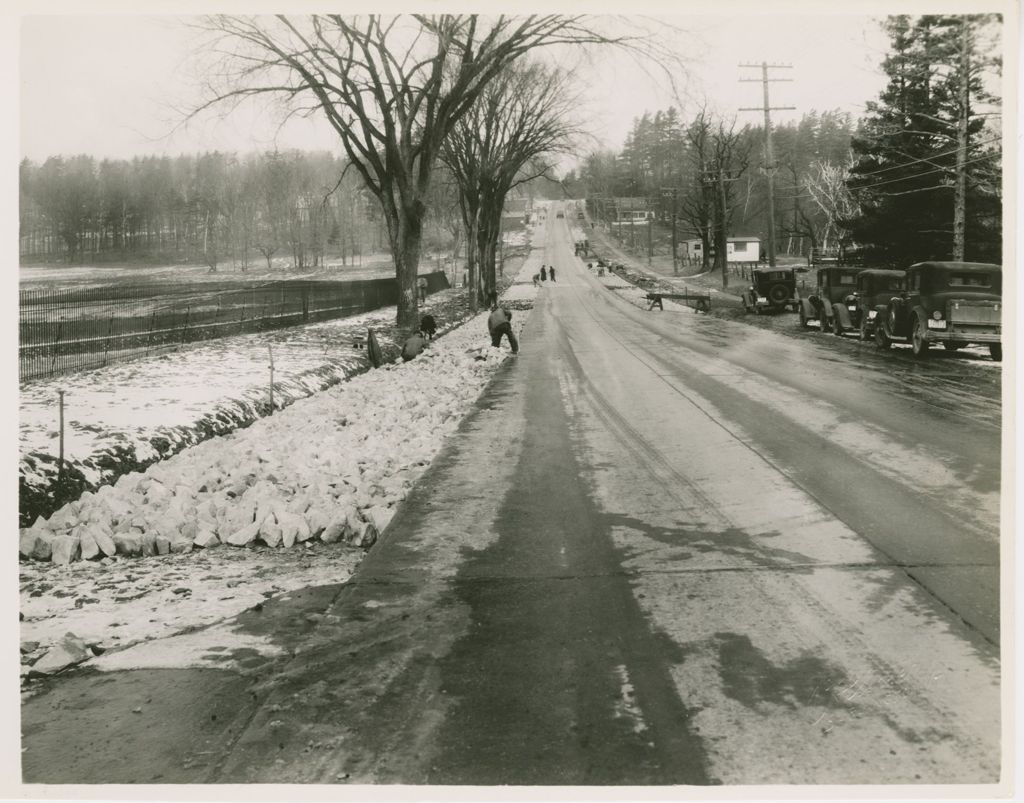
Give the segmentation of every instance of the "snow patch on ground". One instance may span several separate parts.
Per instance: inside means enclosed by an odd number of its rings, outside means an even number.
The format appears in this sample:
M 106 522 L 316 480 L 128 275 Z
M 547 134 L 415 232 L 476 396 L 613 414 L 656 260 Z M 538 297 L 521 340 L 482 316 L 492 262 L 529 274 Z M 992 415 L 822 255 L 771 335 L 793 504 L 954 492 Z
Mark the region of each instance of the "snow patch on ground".
M 22 507 L 41 507 L 57 482 L 59 443 L 59 391 L 64 390 L 65 412 L 64 458 L 72 470 L 80 472 L 91 489 L 110 482 L 126 470 L 163 458 L 212 436 L 246 425 L 269 412 L 270 357 L 274 363 L 274 409 L 278 410 L 370 368 L 365 349 L 355 348 L 354 341 L 371 327 L 377 330 L 385 352 L 397 355 L 397 347 L 385 333 L 394 326 L 394 306 L 348 318 L 270 332 L 224 338 L 176 353 L 27 384 L 21 388 L 19 434 Z M 450 290 L 432 294 L 422 308 L 438 317 L 441 334 L 455 323 L 438 312 L 457 292 Z M 26 497 L 38 497 L 36 505 Z
M 383 531 L 396 507 L 467 414 L 494 372 L 511 356 L 506 342 L 499 349 L 489 346 L 485 310 L 437 340 L 412 362 L 387 365 L 298 402 L 241 430 L 203 442 L 72 503 L 34 527 L 32 537 L 66 538 L 82 549 L 91 533 L 104 532 L 144 542 L 156 533 L 186 551 L 142 560 L 118 556 L 57 566 L 51 563 L 21 563 L 23 671 L 68 631 L 105 651 L 226 620 L 268 597 L 294 589 L 347 581 L 364 552 L 341 543 L 327 542 L 326 535 L 333 522 L 341 529 L 374 525 Z M 540 251 L 524 263 L 512 289 L 514 308 L 528 308 L 537 291 L 532 282 Z M 214 545 L 248 531 L 247 549 L 192 549 L 196 530 L 212 535 Z M 279 530 L 294 527 L 309 532 L 286 550 Z M 512 328 L 521 332 L 526 314 L 513 315 Z

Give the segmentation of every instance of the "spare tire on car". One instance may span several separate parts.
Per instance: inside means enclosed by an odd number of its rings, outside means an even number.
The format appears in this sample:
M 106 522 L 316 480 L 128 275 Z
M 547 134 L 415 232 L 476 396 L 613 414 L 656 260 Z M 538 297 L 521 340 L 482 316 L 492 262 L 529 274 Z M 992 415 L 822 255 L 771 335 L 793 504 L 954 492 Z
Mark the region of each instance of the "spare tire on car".
M 790 299 L 790 289 L 784 284 L 778 283 L 780 284 L 774 284 L 769 288 L 767 296 L 768 296 L 769 300 L 775 304 L 783 304 Z

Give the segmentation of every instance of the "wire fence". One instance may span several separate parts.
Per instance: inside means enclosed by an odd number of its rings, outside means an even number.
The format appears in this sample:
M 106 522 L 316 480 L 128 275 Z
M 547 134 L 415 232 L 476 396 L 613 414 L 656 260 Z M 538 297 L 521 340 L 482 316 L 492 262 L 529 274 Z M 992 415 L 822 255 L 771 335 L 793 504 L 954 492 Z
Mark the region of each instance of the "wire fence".
M 21 290 L 19 326 L 19 381 L 56 376 L 136 358 L 163 354 L 195 342 L 351 316 L 397 303 L 398 291 L 396 278 L 345 281 L 285 280 L 266 283 L 178 286 L 164 284 L 92 287 L 84 289 Z M 443 272 L 425 274 L 429 294 L 449 286 Z

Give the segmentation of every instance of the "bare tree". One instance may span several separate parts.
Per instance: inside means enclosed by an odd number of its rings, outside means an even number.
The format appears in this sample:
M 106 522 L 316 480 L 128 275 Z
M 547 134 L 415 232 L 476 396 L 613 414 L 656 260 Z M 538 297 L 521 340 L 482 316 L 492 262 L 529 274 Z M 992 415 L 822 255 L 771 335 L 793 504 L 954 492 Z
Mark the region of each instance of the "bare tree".
M 702 268 L 707 269 L 710 265 L 710 261 L 712 233 L 712 224 L 715 214 L 715 188 L 709 177 L 713 158 L 712 142 L 713 138 L 712 122 L 705 109 L 701 110 L 686 130 L 687 152 L 689 158 L 688 173 L 693 178 L 689 183 L 689 190 L 680 197 L 680 215 L 686 221 L 701 240 L 702 250 Z
M 458 122 L 444 144 L 440 157 L 457 178 L 460 206 L 470 248 L 468 263 L 471 305 L 473 309 L 496 287 L 495 256 L 501 233 L 501 217 L 507 195 L 513 188 L 547 173 L 548 165 L 541 157 L 565 150 L 573 136 L 581 132 L 569 118 L 576 101 L 568 90 L 568 78 L 565 73 L 536 63 L 510 66 L 485 89 L 469 112 Z
M 348 159 L 381 205 L 399 284 L 398 324 L 413 325 L 417 318 L 416 282 L 429 181 L 443 141 L 489 83 L 509 65 L 538 46 L 613 43 L 638 48 L 648 40 L 640 36 L 601 34 L 596 21 L 584 16 L 548 15 L 482 17 L 470 15 L 344 17 L 339 15 L 295 17 L 281 15 L 273 18 L 229 16 L 208 17 L 202 26 L 217 35 L 211 51 L 223 58 L 221 71 L 209 88 L 209 97 L 192 115 L 212 106 L 256 96 L 278 96 L 289 100 L 293 112 L 323 114 L 337 133 Z
M 711 147 L 713 176 L 707 176 L 715 185 L 717 201 L 714 208 L 715 250 L 716 250 L 714 267 L 722 269 L 723 287 L 727 285 L 727 257 L 728 231 L 737 202 L 735 198 L 734 183 L 749 168 L 750 156 L 750 141 L 745 135 L 749 127 L 736 131 L 734 121 L 727 127 L 725 121 L 719 121 L 713 137 Z
M 825 218 L 826 223 L 822 238 L 826 249 L 830 237 L 839 230 L 840 222 L 851 218 L 856 212 L 857 208 L 846 182 L 849 176 L 850 164 L 840 165 L 833 164 L 827 160 L 818 160 L 811 164 L 811 171 L 804 179 L 803 186 Z

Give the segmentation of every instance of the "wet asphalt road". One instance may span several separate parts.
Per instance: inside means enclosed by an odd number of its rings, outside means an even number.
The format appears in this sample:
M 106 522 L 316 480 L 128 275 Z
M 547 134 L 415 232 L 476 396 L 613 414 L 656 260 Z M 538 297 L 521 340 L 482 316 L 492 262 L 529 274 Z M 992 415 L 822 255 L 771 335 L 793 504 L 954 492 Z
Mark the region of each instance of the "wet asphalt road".
M 522 351 L 500 374 L 348 585 L 289 595 L 230 625 L 274 648 L 219 658 L 221 669 L 185 669 L 142 659 L 139 668 L 63 679 L 23 707 L 26 781 L 139 782 L 692 785 L 725 784 L 995 783 L 1000 777 L 999 546 L 999 369 L 941 359 L 920 367 L 897 355 L 865 355 L 859 344 L 819 342 L 680 311 L 646 312 L 617 299 L 572 256 L 565 223 L 550 216 L 541 260 L 558 267 L 558 282 L 544 286 L 524 333 Z M 213 700 L 231 714 L 211 723 L 206 706 L 174 706 L 174 700 Z M 120 682 L 132 693 L 114 703 L 98 687 Z M 162 703 L 133 716 L 128 702 L 148 695 Z M 75 760 L 47 761 L 54 743 Z M 46 724 L 72 710 L 59 731 Z M 139 760 L 117 764 L 126 749 Z

